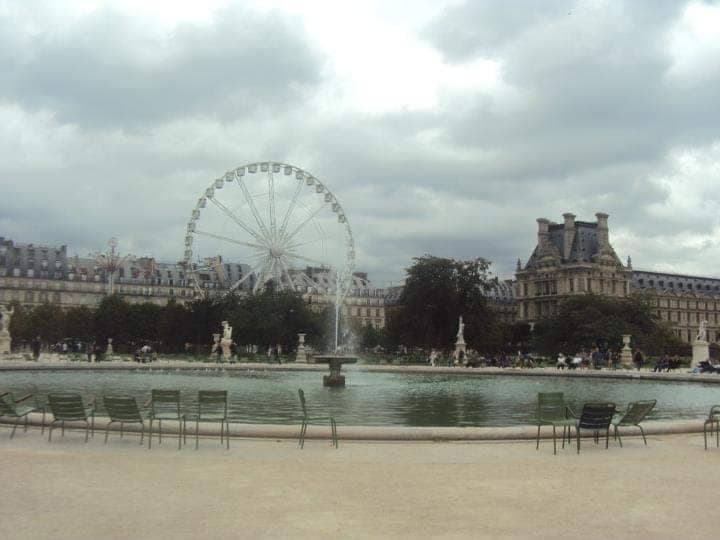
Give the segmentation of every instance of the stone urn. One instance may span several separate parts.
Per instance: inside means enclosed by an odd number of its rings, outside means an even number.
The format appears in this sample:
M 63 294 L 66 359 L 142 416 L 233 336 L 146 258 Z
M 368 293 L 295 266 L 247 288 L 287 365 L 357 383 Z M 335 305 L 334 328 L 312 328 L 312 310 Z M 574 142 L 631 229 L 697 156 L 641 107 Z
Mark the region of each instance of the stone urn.
M 633 358 L 631 347 L 630 348 L 631 335 L 622 335 L 623 345 L 621 352 L 621 362 L 624 367 L 632 368 L 632 364 Z
M 302 333 L 298 333 L 298 344 L 296 356 L 296 363 L 307 363 L 307 352 L 305 348 L 305 338 L 306 334 Z

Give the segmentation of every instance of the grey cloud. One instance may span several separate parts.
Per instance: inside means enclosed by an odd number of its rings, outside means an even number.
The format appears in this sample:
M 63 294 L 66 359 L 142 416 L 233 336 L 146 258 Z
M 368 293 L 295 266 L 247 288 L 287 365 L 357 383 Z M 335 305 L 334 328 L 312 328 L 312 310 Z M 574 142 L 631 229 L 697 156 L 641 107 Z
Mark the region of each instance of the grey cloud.
M 0 97 L 19 103 L 29 110 L 46 108 L 54 111 L 61 121 L 88 127 L 144 127 L 175 118 L 196 115 L 213 117 L 220 121 L 284 110 L 303 102 L 319 81 L 321 58 L 309 45 L 301 28 L 291 20 L 277 14 L 261 15 L 233 7 L 217 13 L 209 25 L 184 23 L 167 36 L 152 35 L 135 20 L 104 9 L 90 15 L 69 28 L 30 37 L 20 35 L 8 19 L 0 27 L 0 41 L 6 45 L 4 56 L 7 63 L 0 78 Z

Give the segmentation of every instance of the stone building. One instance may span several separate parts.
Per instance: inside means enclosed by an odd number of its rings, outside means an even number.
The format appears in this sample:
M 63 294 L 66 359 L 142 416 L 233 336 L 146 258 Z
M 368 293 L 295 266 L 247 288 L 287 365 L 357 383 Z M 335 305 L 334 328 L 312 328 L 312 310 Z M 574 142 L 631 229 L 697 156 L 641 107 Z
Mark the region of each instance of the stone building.
M 566 213 L 562 224 L 557 224 L 542 218 L 538 219 L 538 244 L 524 267 L 518 260 L 516 293 L 518 321 L 532 323 L 543 317 L 555 315 L 560 300 L 573 295 L 590 293 L 622 297 L 632 294 L 643 294 L 655 309 L 658 318 L 669 323 L 677 336 L 688 343 L 694 340 L 701 322 L 707 320 L 708 340 L 717 343 L 720 338 L 720 279 L 640 270 L 634 270 L 628 256 L 628 265 L 623 265 L 609 242 L 608 214 L 596 213 L 596 222 L 576 222 L 574 214 Z
M 516 275 L 517 284 L 518 320 L 531 323 L 541 318 L 556 314 L 559 301 L 573 295 L 592 293 L 622 297 L 629 295 L 632 272 L 630 266 L 624 266 L 616 254 L 609 240 L 608 215 L 604 213 L 597 213 L 595 222 L 576 221 L 574 214 L 566 213 L 562 224 L 555 223 L 543 218 L 538 219 L 537 245 L 524 267 L 518 260 Z
M 653 306 L 659 318 L 669 323 L 678 337 L 687 342 L 692 342 L 697 334 L 701 321 L 707 321 L 707 340 L 712 343 L 718 343 L 720 339 L 720 279 L 685 275 L 644 271 L 633 271 L 631 291 L 644 294 Z
M 90 257 L 68 256 L 66 245 L 55 246 L 20 243 L 0 236 L 0 305 L 16 301 L 28 307 L 49 303 L 65 307 L 82 306 L 95 307 L 111 292 L 108 270 L 97 258 Z M 194 283 L 186 274 L 181 264 L 160 262 L 150 256 L 118 260 L 112 285 L 113 292 L 130 303 L 152 303 L 165 306 L 171 299 L 181 303 L 189 302 L 198 296 L 198 286 L 206 296 L 222 295 L 251 269 L 247 264 L 224 262 L 220 256 L 208 261 L 197 275 L 198 283 Z M 366 274 L 359 272 L 354 274 L 352 288 L 346 297 L 343 308 L 344 315 L 356 324 L 364 325 L 370 324 L 378 328 L 385 327 L 384 291 L 373 287 Z M 302 292 L 304 298 L 318 310 L 335 301 L 334 283 L 327 269 L 307 268 L 302 272 L 309 277 Z M 254 277 L 250 276 L 240 287 L 239 294 L 248 294 L 254 287 Z

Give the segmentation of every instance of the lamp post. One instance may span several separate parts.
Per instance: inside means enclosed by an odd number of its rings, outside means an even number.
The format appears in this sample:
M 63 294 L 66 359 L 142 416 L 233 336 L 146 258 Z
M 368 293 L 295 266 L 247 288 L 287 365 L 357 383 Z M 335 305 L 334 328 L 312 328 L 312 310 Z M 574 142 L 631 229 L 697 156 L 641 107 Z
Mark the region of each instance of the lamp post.
M 127 261 L 133 259 L 133 255 L 127 254 L 121 257 L 117 249 L 118 243 L 117 238 L 113 237 L 109 239 L 108 244 L 109 249 L 105 252 L 96 252 L 94 256 L 99 267 L 103 268 L 105 270 L 108 277 L 108 287 L 110 295 L 114 294 L 114 284 L 115 274 L 122 266 Z

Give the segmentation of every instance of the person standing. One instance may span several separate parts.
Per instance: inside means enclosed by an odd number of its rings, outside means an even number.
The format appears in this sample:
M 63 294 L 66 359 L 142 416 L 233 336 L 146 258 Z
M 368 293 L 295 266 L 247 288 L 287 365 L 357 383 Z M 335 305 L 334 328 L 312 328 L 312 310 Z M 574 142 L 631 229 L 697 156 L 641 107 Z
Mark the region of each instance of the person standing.
M 638 371 L 641 369 L 644 363 L 644 357 L 642 351 L 638 348 L 635 353 L 633 360 L 634 364 L 635 364 Z
M 36 336 L 32 341 L 31 345 L 33 357 L 36 362 L 38 359 L 40 354 L 41 342 L 40 336 Z

